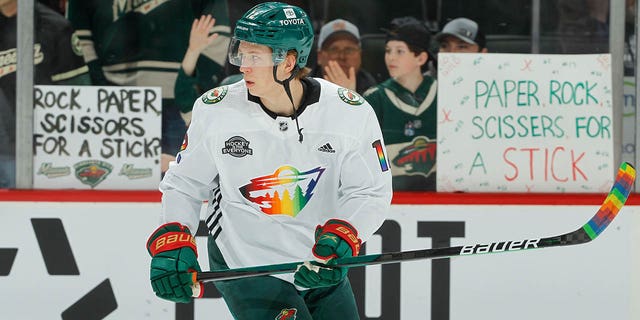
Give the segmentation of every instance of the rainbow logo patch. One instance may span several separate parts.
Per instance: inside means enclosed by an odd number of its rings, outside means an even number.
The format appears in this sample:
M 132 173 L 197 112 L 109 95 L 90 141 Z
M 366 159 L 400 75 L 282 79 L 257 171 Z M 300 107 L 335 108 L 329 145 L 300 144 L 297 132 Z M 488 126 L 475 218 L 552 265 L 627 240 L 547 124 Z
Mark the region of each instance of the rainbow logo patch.
M 313 192 L 325 168 L 319 167 L 306 171 L 302 172 L 291 166 L 282 166 L 276 170 L 273 174 L 263 176 L 252 179 L 250 183 L 238 188 L 245 199 L 259 206 L 262 212 L 269 215 L 284 215 L 295 217 L 303 209 L 313 196 Z

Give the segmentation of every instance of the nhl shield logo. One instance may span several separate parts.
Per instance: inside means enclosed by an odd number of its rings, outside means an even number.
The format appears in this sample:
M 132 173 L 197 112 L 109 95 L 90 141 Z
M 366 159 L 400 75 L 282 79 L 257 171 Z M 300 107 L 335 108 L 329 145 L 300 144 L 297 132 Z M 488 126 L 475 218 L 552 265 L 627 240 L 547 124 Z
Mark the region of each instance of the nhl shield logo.
M 226 95 L 228 90 L 227 86 L 221 86 L 223 87 L 218 87 L 210 90 L 202 97 L 202 101 L 207 104 L 214 104 L 220 102 Z
M 339 88 L 338 90 L 338 94 L 341 100 L 351 105 L 360 105 L 364 103 L 364 99 L 359 94 L 352 90 L 344 88 Z

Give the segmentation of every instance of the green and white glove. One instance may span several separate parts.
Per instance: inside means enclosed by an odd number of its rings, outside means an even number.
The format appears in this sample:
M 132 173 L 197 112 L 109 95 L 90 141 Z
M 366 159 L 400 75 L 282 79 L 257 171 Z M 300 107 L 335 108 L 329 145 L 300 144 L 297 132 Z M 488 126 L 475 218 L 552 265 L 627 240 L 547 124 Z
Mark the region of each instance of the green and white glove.
M 162 225 L 157 230 L 153 232 L 147 242 L 147 249 L 152 258 L 150 266 L 150 278 L 152 287 L 156 295 L 161 298 L 175 302 L 187 303 L 192 301 L 193 296 L 202 297 L 203 291 L 203 285 L 196 280 L 196 272 L 201 272 L 199 264 L 197 260 L 197 250 L 194 238 L 187 227 L 174 222 Z
M 357 256 L 360 250 L 361 242 L 355 229 L 352 225 L 345 221 L 337 219 L 330 219 L 322 226 L 318 225 L 315 232 L 315 238 L 316 242 L 312 250 L 313 255 L 318 262 L 306 262 L 298 267 L 298 269 L 294 275 L 294 283 L 302 287 L 313 288 L 332 286 L 338 284 L 346 277 L 348 270 L 346 267 L 332 267 L 336 258 L 341 258 L 345 256 Z

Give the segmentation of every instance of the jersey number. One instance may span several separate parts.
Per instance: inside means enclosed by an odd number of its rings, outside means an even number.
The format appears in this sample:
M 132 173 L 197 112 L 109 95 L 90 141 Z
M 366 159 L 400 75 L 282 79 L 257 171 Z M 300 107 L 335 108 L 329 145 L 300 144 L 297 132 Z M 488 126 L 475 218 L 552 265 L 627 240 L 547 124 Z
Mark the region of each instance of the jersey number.
M 381 169 L 383 172 L 389 170 L 389 167 L 388 162 L 384 153 L 384 148 L 383 150 L 382 144 L 380 140 L 377 140 L 372 143 L 372 146 L 375 150 L 377 154 L 378 159 L 380 163 Z

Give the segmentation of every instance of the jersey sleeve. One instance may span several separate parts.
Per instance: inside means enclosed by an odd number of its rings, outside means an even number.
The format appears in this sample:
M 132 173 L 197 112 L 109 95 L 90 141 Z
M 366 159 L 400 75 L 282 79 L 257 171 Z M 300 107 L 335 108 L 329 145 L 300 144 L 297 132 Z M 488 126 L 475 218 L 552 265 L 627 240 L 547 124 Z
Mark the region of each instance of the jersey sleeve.
M 198 229 L 200 210 L 203 202 L 209 199 L 213 191 L 218 185 L 218 170 L 213 157 L 212 148 L 214 141 L 213 133 L 206 128 L 212 125 L 205 111 L 211 106 L 203 105 L 199 98 L 194 105 L 193 120 L 190 125 L 185 136 L 181 150 L 178 154 L 175 162 L 171 164 L 160 184 L 160 189 L 162 196 L 161 223 L 178 222 L 187 226 L 194 232 Z
M 91 20 L 94 14 L 95 6 L 93 1 L 70 0 L 67 5 L 66 16 L 75 30 L 74 37 L 78 39 L 79 45 L 81 49 L 83 58 L 89 68 L 89 72 L 92 84 L 97 85 L 107 85 L 111 84 L 106 79 L 102 70 L 102 65 L 97 54 L 94 37 L 92 30 L 93 29 Z
M 352 150 L 345 158 L 340 175 L 339 202 L 339 215 L 344 219 L 350 222 L 357 229 L 360 238 L 365 241 L 380 227 L 388 215 L 392 194 L 391 176 L 381 131 L 374 113 L 367 104 L 360 107 L 367 108 L 367 115 L 361 130 L 362 134 Z
M 89 70 L 83 59 L 77 39 L 73 34 L 73 29 L 69 23 L 65 23 L 61 28 L 55 39 L 56 48 L 54 58 L 51 64 L 52 68 L 51 73 L 51 82 L 54 84 L 60 84 L 88 85 L 91 84 L 88 71 Z

